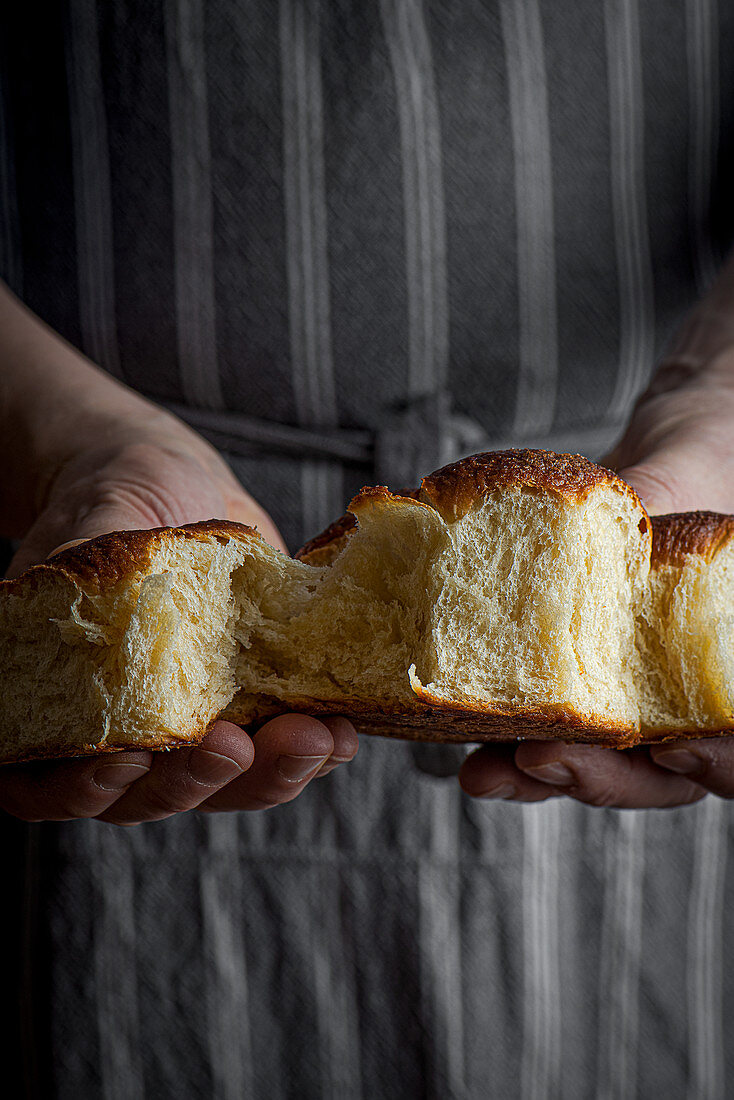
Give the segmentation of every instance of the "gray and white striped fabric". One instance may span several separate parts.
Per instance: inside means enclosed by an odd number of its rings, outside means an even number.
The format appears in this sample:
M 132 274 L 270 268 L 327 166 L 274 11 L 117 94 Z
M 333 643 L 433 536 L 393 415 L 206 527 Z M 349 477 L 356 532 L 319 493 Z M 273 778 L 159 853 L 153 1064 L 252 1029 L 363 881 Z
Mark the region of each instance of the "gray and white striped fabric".
M 338 513 L 352 491 L 377 479 L 404 486 L 443 461 L 486 447 L 529 443 L 599 455 L 613 442 L 673 327 L 710 280 L 731 238 L 734 129 L 734 9 L 713 0 L 459 0 L 64 0 L 39 19 L 32 6 L 6 5 L 0 16 L 0 257 L 4 276 L 32 308 L 108 370 L 183 416 L 221 448 L 240 477 L 271 512 L 293 547 Z M 619 813 L 558 802 L 543 806 L 485 805 L 462 797 L 444 758 L 373 738 L 354 763 L 289 806 L 265 814 L 177 819 L 127 831 L 88 821 L 8 831 L 25 837 L 25 995 L 21 1002 L 26 1095 L 47 1097 L 400 1098 L 723 1097 L 732 1091 L 734 1042 L 730 1034 L 734 878 L 726 873 L 732 814 L 715 799 L 684 811 Z

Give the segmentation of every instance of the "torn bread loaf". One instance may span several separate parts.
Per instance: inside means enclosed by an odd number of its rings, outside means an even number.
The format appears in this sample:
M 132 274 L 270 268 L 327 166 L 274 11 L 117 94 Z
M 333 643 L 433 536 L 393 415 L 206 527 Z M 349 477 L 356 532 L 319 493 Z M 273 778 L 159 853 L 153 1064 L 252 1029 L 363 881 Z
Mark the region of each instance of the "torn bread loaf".
M 219 520 L 181 528 L 108 535 L 81 545 L 0 585 L 2 762 L 141 746 L 160 748 L 198 740 L 217 715 L 244 724 L 288 711 L 350 715 L 362 731 L 424 740 L 473 741 L 522 737 L 562 738 L 623 746 L 673 736 L 701 736 L 734 728 L 732 618 L 734 614 L 734 519 L 702 513 L 649 520 L 635 493 L 619 478 L 582 457 L 535 451 L 512 451 L 475 455 L 425 478 L 416 494 L 395 495 L 382 488 L 363 490 L 350 505 L 350 514 L 304 548 L 297 561 L 280 554 L 249 528 Z

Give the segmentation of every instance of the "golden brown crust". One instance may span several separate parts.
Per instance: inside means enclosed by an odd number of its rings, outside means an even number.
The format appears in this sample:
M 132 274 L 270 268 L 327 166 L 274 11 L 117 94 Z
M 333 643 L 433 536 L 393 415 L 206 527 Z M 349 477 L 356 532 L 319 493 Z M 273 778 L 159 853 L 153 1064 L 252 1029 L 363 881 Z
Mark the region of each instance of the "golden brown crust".
M 412 706 L 386 708 L 347 699 L 329 701 L 306 698 L 290 699 L 287 704 L 273 697 L 259 696 L 244 703 L 233 702 L 222 715 L 226 720 L 245 725 L 258 724 L 280 713 L 305 713 L 317 717 L 340 715 L 351 720 L 359 732 L 431 742 L 496 742 L 522 739 L 563 740 L 628 748 L 638 735 L 631 729 L 590 722 L 569 707 L 561 705 L 528 709 L 492 708 L 478 703 L 444 703 L 425 692 Z
M 330 564 L 339 554 L 356 523 L 354 514 L 365 503 L 377 499 L 396 501 L 409 498 L 432 507 L 449 523 L 462 518 L 474 505 L 492 493 L 513 487 L 553 493 L 572 501 L 579 501 L 598 487 L 613 488 L 639 505 L 641 530 L 649 529 L 649 519 L 635 491 L 613 472 L 598 465 L 583 456 L 530 449 L 515 449 L 503 451 L 480 453 L 447 465 L 423 479 L 420 489 L 406 489 L 394 494 L 384 486 L 366 487 L 351 501 L 348 512 L 307 543 L 296 553 L 296 557 L 313 565 Z
M 223 542 L 235 537 L 240 540 L 257 539 L 262 541 L 262 536 L 253 528 L 232 521 L 212 519 L 176 528 L 166 527 L 141 530 L 116 532 L 100 536 L 63 551 L 44 562 L 32 567 L 15 579 L 0 581 L 0 595 L 22 588 L 30 579 L 51 574 L 68 577 L 77 583 L 101 589 L 113 587 L 146 567 L 153 549 L 166 541 L 181 538 L 207 542 L 213 538 Z
M 424 689 L 412 707 L 387 709 L 347 700 L 327 701 L 308 698 L 292 699 L 287 706 L 274 697 L 258 696 L 256 704 L 238 709 L 236 699 L 221 717 L 243 725 L 259 725 L 275 715 L 286 713 L 304 713 L 317 717 L 338 715 L 348 718 L 360 733 L 436 743 L 487 743 L 526 740 L 554 740 L 622 749 L 672 740 L 700 739 L 731 735 L 734 728 L 669 730 L 665 731 L 638 730 L 589 720 L 565 705 L 518 709 L 502 708 L 491 709 L 481 704 L 444 703 Z
M 342 550 L 357 522 L 355 517 L 351 512 L 347 512 L 329 525 L 324 531 L 304 544 L 294 555 L 295 559 L 317 566 L 330 564 Z
M 657 568 L 667 565 L 682 565 L 688 555 L 700 556 L 706 562 L 711 561 L 724 544 L 734 537 L 734 516 L 705 511 L 671 514 L 652 517 L 653 538 L 651 566 Z
M 432 503 L 420 500 L 418 494 L 407 496 L 392 492 L 383 486 L 364 487 L 352 500 L 349 505 L 349 512 L 354 514 L 358 523 L 360 513 L 366 509 L 372 508 L 376 505 L 386 505 L 390 507 L 401 507 L 409 500 L 409 507 L 423 509 L 435 513 L 436 509 Z
M 448 522 L 460 519 L 479 500 L 492 493 L 515 487 L 553 493 L 570 500 L 579 501 L 598 487 L 613 488 L 634 500 L 642 508 L 636 493 L 616 474 L 579 455 L 559 454 L 543 450 L 521 449 L 477 454 L 446 466 L 423 479 L 419 499 L 434 506 Z
M 393 494 L 386 486 L 364 487 L 351 501 L 347 512 L 332 523 L 316 537 L 310 540 L 295 553 L 294 557 L 310 565 L 318 566 L 329 565 L 339 556 L 358 523 L 357 516 L 361 508 L 376 501 L 398 502 L 405 498 L 418 501 L 419 489 L 406 489 Z

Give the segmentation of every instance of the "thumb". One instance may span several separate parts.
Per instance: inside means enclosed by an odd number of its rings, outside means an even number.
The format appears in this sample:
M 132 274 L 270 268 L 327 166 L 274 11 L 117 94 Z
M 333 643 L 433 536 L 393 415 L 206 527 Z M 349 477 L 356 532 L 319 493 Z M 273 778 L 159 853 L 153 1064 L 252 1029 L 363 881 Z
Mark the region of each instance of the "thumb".
M 113 531 L 143 529 L 151 527 L 151 519 L 143 507 L 137 508 L 132 501 L 96 505 L 81 515 L 70 515 L 66 509 L 49 508 L 39 516 L 28 532 L 10 563 L 6 576 L 12 578 L 29 568 L 64 550 Z
M 652 515 L 703 510 L 727 513 L 734 511 L 734 492 L 728 463 L 717 463 L 710 448 L 688 441 L 681 441 L 652 452 L 631 465 L 621 465 L 617 472 L 638 494 L 647 511 Z
M 675 512 L 695 510 L 695 505 L 685 503 L 689 495 L 684 487 L 678 484 L 670 470 L 652 458 L 634 465 L 618 469 L 618 475 L 633 488 L 640 498 L 647 512 L 651 515 L 661 515 Z

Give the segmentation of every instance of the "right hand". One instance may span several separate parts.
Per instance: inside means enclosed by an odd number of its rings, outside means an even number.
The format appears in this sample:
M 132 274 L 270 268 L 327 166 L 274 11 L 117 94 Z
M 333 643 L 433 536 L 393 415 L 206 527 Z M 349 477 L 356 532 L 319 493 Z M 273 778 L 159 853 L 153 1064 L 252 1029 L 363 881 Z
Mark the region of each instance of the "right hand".
M 0 766 L 0 808 L 28 822 L 92 817 L 122 825 L 157 820 L 194 808 L 206 811 L 262 809 L 293 800 L 314 776 L 321 776 L 355 755 L 358 745 L 356 732 L 345 718 L 316 719 L 302 715 L 282 715 L 262 725 L 254 739 L 234 724 L 217 721 L 199 746 L 163 752 L 129 751 L 67 760 Z M 209 518 L 226 518 L 254 526 L 275 547 L 288 552 L 272 519 L 242 487 L 216 451 L 183 423 L 132 394 L 133 408 L 139 402 L 141 416 L 129 415 L 96 433 L 92 422 L 85 422 L 84 443 L 56 469 L 46 472 L 44 500 L 7 573 L 11 577 L 58 551 L 62 546 L 112 531 L 179 525 Z M 69 410 L 69 431 L 74 433 L 74 410 Z
M 465 792 L 477 798 L 513 799 L 529 802 L 564 796 L 589 805 L 627 809 L 676 807 L 695 803 L 710 793 L 734 799 L 734 736 L 665 742 L 622 751 L 597 745 L 527 740 L 507 745 L 486 745 L 467 757 L 459 774 Z M 636 407 L 629 428 L 608 461 L 637 492 L 651 515 L 702 509 L 734 514 L 734 352 L 717 357 L 700 375 L 671 367 L 661 372 Z

